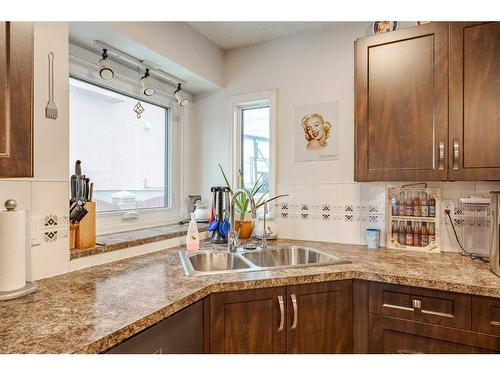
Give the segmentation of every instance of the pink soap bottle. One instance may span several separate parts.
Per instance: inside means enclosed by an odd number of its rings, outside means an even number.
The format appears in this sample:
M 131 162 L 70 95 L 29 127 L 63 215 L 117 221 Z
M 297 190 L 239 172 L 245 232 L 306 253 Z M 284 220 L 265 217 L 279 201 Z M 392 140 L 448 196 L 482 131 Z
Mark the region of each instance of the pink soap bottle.
M 189 223 L 188 229 L 186 237 L 186 243 L 187 251 L 198 251 L 199 249 L 199 234 L 196 221 L 195 218 L 194 213 L 191 213 L 191 219 Z

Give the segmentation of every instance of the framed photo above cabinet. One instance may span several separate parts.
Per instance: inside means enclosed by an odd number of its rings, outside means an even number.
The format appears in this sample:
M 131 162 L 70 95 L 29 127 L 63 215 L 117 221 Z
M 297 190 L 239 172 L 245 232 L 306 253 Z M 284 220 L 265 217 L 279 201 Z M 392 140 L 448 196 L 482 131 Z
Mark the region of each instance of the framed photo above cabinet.
M 500 73 L 500 23 L 477 23 L 433 22 L 382 34 L 361 38 L 355 42 L 355 176 L 357 181 L 428 181 L 467 180 L 500 180 Z
M 32 132 L 33 62 L 33 24 L 26 22 L 0 22 L 0 177 L 33 177 L 32 155 L 33 151 Z

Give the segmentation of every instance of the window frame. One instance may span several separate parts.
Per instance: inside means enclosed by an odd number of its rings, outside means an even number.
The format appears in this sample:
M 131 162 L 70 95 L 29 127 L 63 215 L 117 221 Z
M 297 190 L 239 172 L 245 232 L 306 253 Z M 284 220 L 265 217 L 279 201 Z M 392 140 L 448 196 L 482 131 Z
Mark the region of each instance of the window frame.
M 114 62 L 115 76 L 111 81 L 104 81 L 98 78 L 98 67 L 99 55 L 76 45 L 70 43 L 70 62 L 69 77 L 149 103 L 166 109 L 166 149 L 165 156 L 166 160 L 165 167 L 165 192 L 168 196 L 168 207 L 146 208 L 134 210 L 127 210 L 101 211 L 96 214 L 96 229 L 98 235 L 178 223 L 186 214 L 182 199 L 185 187 L 182 175 L 183 161 L 182 143 L 184 138 L 182 125 L 184 118 L 183 110 L 178 106 L 173 94 L 168 91 L 170 87 L 156 80 L 155 85 L 160 88 L 153 98 L 146 99 L 130 91 L 132 87 L 137 87 L 138 71 Z
M 243 137 L 243 125 L 242 121 L 244 109 L 264 107 L 269 107 L 269 160 L 270 164 L 269 173 L 269 195 L 273 197 L 276 193 L 276 172 L 277 168 L 276 149 L 276 100 L 277 94 L 276 89 L 272 89 L 263 91 L 245 94 L 237 95 L 229 97 L 229 102 L 228 106 L 231 132 L 230 163 L 231 182 L 233 186 L 236 186 L 238 178 L 238 171 L 242 165 L 242 155 L 243 149 L 242 145 Z M 270 211 L 274 211 L 271 204 Z

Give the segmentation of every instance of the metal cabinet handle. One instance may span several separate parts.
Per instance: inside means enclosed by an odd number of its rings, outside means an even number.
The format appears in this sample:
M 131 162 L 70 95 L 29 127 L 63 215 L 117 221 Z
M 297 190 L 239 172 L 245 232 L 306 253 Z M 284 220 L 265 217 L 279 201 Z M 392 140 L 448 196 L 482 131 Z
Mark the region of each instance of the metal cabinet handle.
M 458 164 L 459 156 L 459 144 L 458 139 L 454 139 L 453 142 L 453 167 L 452 165 L 453 170 L 458 170 L 459 168 Z
M 298 315 L 298 309 L 296 296 L 295 294 L 291 294 L 291 298 L 293 309 L 294 314 L 293 317 L 293 322 L 291 328 L 291 329 L 295 329 L 297 327 Z
M 438 148 L 439 146 L 439 159 L 438 170 L 444 170 L 444 166 L 445 150 L 445 145 L 443 140 L 440 140 L 439 143 Z
M 424 354 L 426 353 L 411 350 L 405 349 L 398 349 L 397 352 L 399 354 Z
M 280 311 L 280 322 L 278 330 L 278 332 L 283 331 L 284 327 L 285 316 L 284 301 L 283 296 L 279 295 L 281 296 L 278 296 L 278 300 Z
M 412 302 L 412 307 L 417 310 L 420 310 L 422 307 L 421 300 L 415 299 L 413 299 Z

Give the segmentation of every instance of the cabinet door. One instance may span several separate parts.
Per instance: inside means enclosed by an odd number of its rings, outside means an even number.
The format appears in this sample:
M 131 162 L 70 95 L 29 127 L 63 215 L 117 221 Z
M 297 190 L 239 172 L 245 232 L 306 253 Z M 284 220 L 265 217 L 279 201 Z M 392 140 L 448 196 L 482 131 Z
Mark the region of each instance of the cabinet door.
M 475 353 L 496 353 L 500 348 L 499 343 L 499 339 L 488 335 L 481 335 L 466 331 L 426 324 L 407 320 L 384 317 L 379 315 L 370 314 L 369 323 L 370 327 L 369 344 L 369 353 L 398 354 L 452 354 Z
M 454 180 L 500 180 L 500 23 L 496 22 L 489 23 L 451 23 L 450 28 L 450 127 L 449 142 L 450 146 L 449 157 L 449 179 Z
M 447 180 L 448 77 L 448 23 L 430 23 L 425 25 L 359 39 L 355 45 L 355 137 L 355 175 L 357 181 L 388 181 Z
M 257 289 L 231 292 L 215 293 L 210 296 L 210 352 L 218 354 L 227 353 L 252 354 L 285 353 L 286 349 L 286 291 L 284 287 Z
M 203 305 L 204 301 L 199 301 L 140 333 L 136 335 L 108 351 L 107 354 L 199 354 L 203 353 L 203 336 L 204 332 L 203 321 Z
M 353 349 L 352 334 L 352 284 L 350 280 L 343 281 L 287 286 L 287 310 L 288 316 L 287 353 L 352 353 Z
M 32 177 L 32 82 L 33 60 L 33 32 L 31 23 L 17 22 L 0 22 L 0 177 Z

